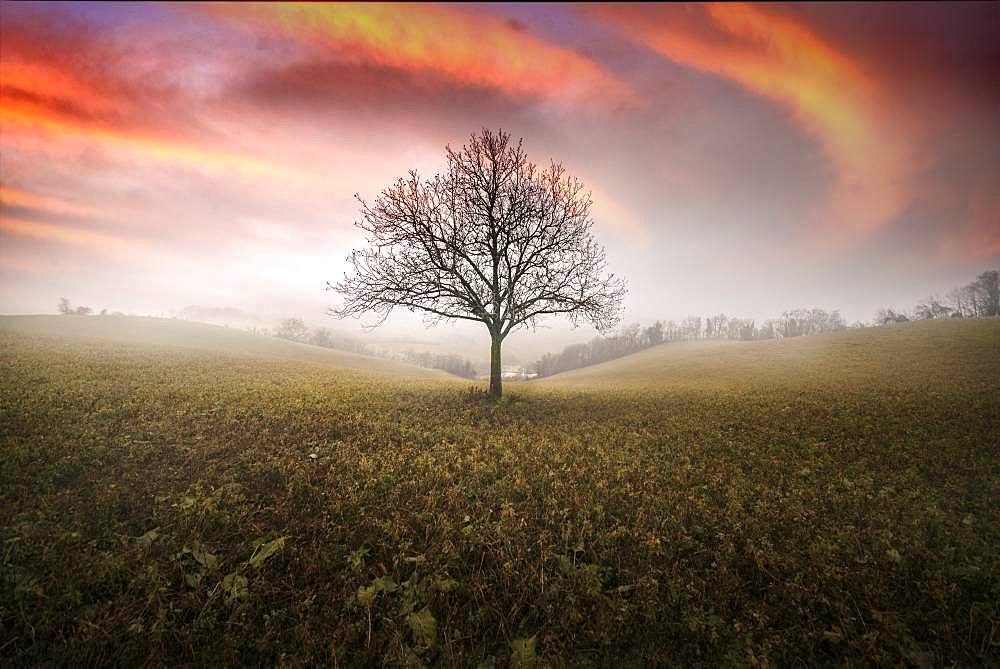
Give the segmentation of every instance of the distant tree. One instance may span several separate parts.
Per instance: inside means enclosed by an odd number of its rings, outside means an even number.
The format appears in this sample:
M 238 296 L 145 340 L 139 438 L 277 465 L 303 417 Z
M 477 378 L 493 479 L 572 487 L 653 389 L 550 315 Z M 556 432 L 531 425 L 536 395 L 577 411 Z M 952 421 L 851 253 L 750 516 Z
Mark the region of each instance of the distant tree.
M 688 316 L 680 325 L 679 339 L 700 339 L 702 335 L 702 317 Z
M 644 329 L 637 324 L 626 327 L 613 336 L 596 338 L 587 343 L 568 346 L 560 353 L 543 355 L 534 365 L 539 377 L 543 377 L 584 366 L 591 365 L 621 357 L 663 342 L 712 338 L 746 341 L 765 339 L 780 339 L 786 336 L 802 336 L 842 330 L 848 327 L 839 310 L 828 311 L 818 308 L 785 311 L 780 319 L 768 319 L 758 326 L 755 319 L 731 318 L 721 313 L 705 318 L 690 315 L 679 324 L 672 321 L 659 321 Z
M 289 318 L 282 321 L 278 329 L 275 334 L 276 337 L 304 343 L 310 331 L 301 318 Z
M 762 325 L 759 330 L 758 335 L 758 339 L 774 339 L 777 335 L 775 327 L 775 321 L 771 319 L 767 319 Z
M 476 370 L 470 362 L 454 354 L 436 354 L 426 351 L 416 352 L 408 348 L 400 352 L 382 351 L 380 355 L 391 359 L 400 360 L 420 367 L 443 370 L 451 374 L 465 378 L 475 378 Z
M 664 342 L 664 324 L 660 321 L 656 321 L 654 324 L 644 329 L 643 332 L 644 346 L 654 346 Z
M 310 333 L 308 339 L 309 343 L 313 345 L 330 348 L 334 348 L 334 343 L 329 329 L 325 328 L 317 328 Z
M 73 311 L 77 315 L 90 315 L 92 312 L 92 308 L 84 306 L 79 306 Z
M 421 312 L 429 322 L 455 319 L 484 323 L 491 337 L 490 395 L 501 397 L 501 348 L 504 338 L 517 327 L 533 328 L 545 316 L 564 314 L 574 323 L 584 320 L 604 332 L 618 323 L 625 283 L 606 271 L 605 251 L 592 237 L 591 198 L 579 180 L 568 175 L 561 163 L 539 168 L 528 160 L 520 142 L 514 143 L 508 133 L 483 129 L 458 151 L 446 146 L 446 172 L 422 181 L 415 170 L 386 189 L 371 204 L 360 198 L 362 219 L 357 225 L 368 234 L 368 247 L 353 251 L 347 261 L 354 274 L 329 287 L 342 295 L 345 302 L 332 312 L 340 317 L 377 313 L 383 322 L 395 307 Z
M 949 291 L 945 297 L 946 303 L 952 310 L 952 317 L 971 317 L 975 315 L 971 286 L 963 286 Z
M 102 309 L 100 313 L 101 316 L 105 316 L 109 313 L 108 312 L 106 308 L 104 309 Z
M 834 310 L 830 315 L 828 323 L 829 327 L 829 331 L 835 331 L 847 329 L 848 325 L 839 310 Z
M 60 298 L 58 305 L 58 312 L 62 315 L 69 315 L 74 313 L 74 310 L 70 302 L 67 298 L 63 297 L 64 298 Z
M 891 308 L 881 308 L 875 313 L 874 324 L 879 325 L 885 325 L 893 323 L 908 322 L 910 319 L 905 313 L 896 311 Z
M 981 316 L 996 316 L 1000 315 L 1000 271 L 996 270 L 992 270 L 981 273 L 973 283 L 980 305 L 979 311 Z
M 668 320 L 664 325 L 664 339 L 667 341 L 677 341 L 680 337 L 680 329 L 676 322 L 672 320 Z
M 721 338 L 726 336 L 730 319 L 724 313 L 720 313 L 705 319 L 705 338 L 711 338 L 716 337 Z
M 758 331 L 754 319 L 743 319 L 737 322 L 739 326 L 738 333 L 739 339 L 743 341 L 752 341 L 758 337 Z
M 937 296 L 932 295 L 916 305 L 914 312 L 915 318 L 919 320 L 928 320 L 933 319 L 946 318 L 950 316 L 953 309 L 943 304 Z

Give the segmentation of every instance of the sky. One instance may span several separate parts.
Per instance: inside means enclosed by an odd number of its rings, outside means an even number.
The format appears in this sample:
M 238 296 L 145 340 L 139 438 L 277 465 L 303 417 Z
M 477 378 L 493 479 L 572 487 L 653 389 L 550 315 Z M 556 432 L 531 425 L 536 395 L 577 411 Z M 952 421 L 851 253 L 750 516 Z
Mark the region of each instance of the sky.
M 1000 3 L 560 5 L 86 4 L 1 2 L 0 12 L 0 313 L 53 313 L 59 297 L 100 309 L 171 315 L 190 305 L 236 308 L 271 317 L 294 316 L 339 329 L 358 328 L 323 315 L 338 299 L 323 286 L 342 277 L 350 248 L 362 245 L 355 193 L 369 199 L 412 168 L 428 176 L 442 168 L 445 145 L 457 147 L 480 127 L 502 128 L 521 138 L 533 162 L 560 161 L 593 192 L 594 235 L 607 247 L 609 268 L 629 281 L 624 320 L 644 322 L 710 312 L 763 319 L 797 307 L 840 309 L 848 321 L 867 320 L 882 306 L 908 307 L 931 292 L 944 293 L 1000 262 Z M 403 313 L 382 330 L 438 338 L 484 335 L 461 325 L 424 333 L 419 319 Z M 555 324 L 541 334 L 513 338 L 522 351 L 594 335 Z

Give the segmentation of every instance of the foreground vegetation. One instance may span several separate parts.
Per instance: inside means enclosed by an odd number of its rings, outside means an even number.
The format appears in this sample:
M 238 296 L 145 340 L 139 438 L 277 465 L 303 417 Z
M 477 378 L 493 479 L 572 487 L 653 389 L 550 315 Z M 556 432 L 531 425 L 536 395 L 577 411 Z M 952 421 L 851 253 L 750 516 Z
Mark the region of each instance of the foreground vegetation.
M 336 362 L 143 344 L 78 337 L 28 336 L 23 321 L 0 321 L 0 540 L 3 545 L 0 656 L 25 664 L 254 664 L 522 666 L 784 664 L 984 665 L 1000 660 L 1000 321 L 939 321 L 765 343 L 669 344 L 601 366 L 509 388 L 511 397 L 492 403 L 465 382 L 398 367 L 338 366 Z

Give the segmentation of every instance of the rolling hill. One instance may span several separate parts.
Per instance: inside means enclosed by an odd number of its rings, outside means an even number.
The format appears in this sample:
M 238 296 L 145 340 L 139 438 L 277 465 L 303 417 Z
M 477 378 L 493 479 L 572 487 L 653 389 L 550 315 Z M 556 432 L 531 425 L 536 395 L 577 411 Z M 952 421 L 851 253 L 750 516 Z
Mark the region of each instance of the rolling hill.
M 931 382 L 987 384 L 992 379 L 994 391 L 1000 377 L 1000 319 L 950 319 L 897 324 L 887 327 L 864 328 L 814 336 L 750 342 L 718 340 L 662 344 L 615 360 L 566 372 L 533 382 L 541 387 L 588 389 L 630 388 L 695 389 L 777 385 L 784 386 L 822 386 L 837 385 L 906 387 Z
M 125 345 L 134 347 L 187 349 L 229 355 L 257 357 L 322 364 L 342 369 L 423 378 L 453 378 L 438 370 L 430 370 L 403 363 L 265 336 L 255 335 L 233 328 L 183 320 L 130 316 L 68 316 L 32 315 L 28 316 L 0 316 L 0 330 L 35 337 L 53 338 L 69 342 L 83 342 Z
M 668 344 L 611 362 L 539 381 L 512 384 L 499 404 L 467 390 L 470 383 L 403 365 L 178 320 L 57 317 L 0 317 L 0 574 L 1 663 L 20 665 L 589 666 L 996 666 L 996 603 L 1000 585 L 1000 321 L 938 321 L 769 342 Z

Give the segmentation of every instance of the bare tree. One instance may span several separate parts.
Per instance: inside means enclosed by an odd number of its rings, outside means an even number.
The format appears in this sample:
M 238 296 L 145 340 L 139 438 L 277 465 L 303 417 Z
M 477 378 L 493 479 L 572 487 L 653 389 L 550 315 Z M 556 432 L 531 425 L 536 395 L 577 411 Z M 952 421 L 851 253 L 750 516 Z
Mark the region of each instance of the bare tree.
M 1000 271 L 996 270 L 991 270 L 981 273 L 973 283 L 974 289 L 978 296 L 977 300 L 980 305 L 978 310 L 982 316 L 995 316 L 1000 315 Z
M 59 299 L 58 308 L 58 312 L 62 315 L 69 315 L 74 313 L 73 307 L 68 299 L 64 297 Z
M 289 318 L 282 321 L 278 329 L 275 333 L 276 337 L 299 342 L 304 342 L 308 336 L 309 330 L 303 320 L 298 318 Z
M 876 312 L 873 322 L 876 325 L 887 325 L 893 323 L 908 322 L 910 319 L 904 312 L 895 310 L 891 308 L 879 308 Z
M 937 295 L 932 295 L 917 304 L 914 310 L 914 315 L 917 320 L 930 320 L 950 317 L 953 311 L 952 308 L 942 303 Z
M 515 327 L 533 328 L 544 316 L 564 314 L 575 324 L 583 319 L 604 332 L 618 324 L 625 282 L 606 272 L 605 251 L 591 235 L 591 194 L 557 162 L 541 169 L 529 161 L 520 141 L 514 143 L 507 132 L 483 129 L 458 151 L 446 146 L 446 170 L 425 181 L 414 171 L 392 184 L 370 203 L 359 197 L 362 220 L 356 225 L 366 232 L 368 247 L 354 250 L 347 260 L 354 274 L 329 287 L 344 296 L 343 304 L 331 312 L 338 317 L 377 313 L 380 325 L 396 306 L 422 313 L 427 323 L 455 320 L 482 322 L 491 336 L 491 396 L 501 396 L 501 344 Z
M 334 348 L 334 342 L 329 329 L 325 328 L 317 328 L 309 334 L 308 342 L 315 346 L 330 348 Z

